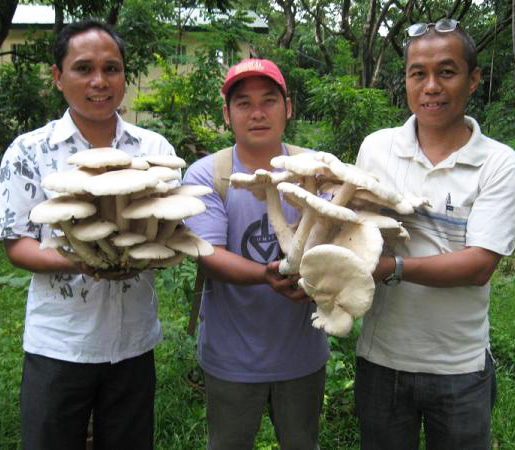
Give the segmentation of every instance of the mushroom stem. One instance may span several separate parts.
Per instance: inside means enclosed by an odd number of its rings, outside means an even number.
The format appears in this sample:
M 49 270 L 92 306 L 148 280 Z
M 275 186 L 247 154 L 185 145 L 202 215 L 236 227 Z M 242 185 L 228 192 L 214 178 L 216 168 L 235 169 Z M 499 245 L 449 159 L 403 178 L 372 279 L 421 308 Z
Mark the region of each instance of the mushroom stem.
M 100 196 L 99 203 L 99 214 L 102 219 L 112 222 L 116 222 L 116 214 L 115 197 L 111 195 L 104 196 Z
M 274 230 L 281 249 L 284 254 L 288 254 L 292 245 L 293 233 L 288 223 L 287 222 L 281 207 L 280 196 L 276 186 L 270 185 L 266 187 L 266 197 L 268 218 Z
M 316 213 L 313 208 L 308 207 L 304 207 L 302 211 L 302 217 L 293 237 L 289 251 L 285 259 L 282 260 L 279 266 L 279 272 L 284 275 L 293 274 L 298 273 L 302 256 L 304 252 L 305 244 L 316 218 Z M 316 191 L 316 181 L 314 177 L 307 177 L 305 184 L 305 189 L 310 192 Z
M 55 249 L 60 254 L 68 259 L 73 262 L 81 262 L 82 260 L 77 254 L 70 252 L 66 250 L 61 247 Z
M 122 217 L 122 212 L 127 206 L 129 202 L 129 195 L 118 195 L 115 197 L 116 211 L 116 223 L 120 232 L 129 230 L 129 226 L 130 222 L 129 220 Z
M 156 237 L 158 229 L 158 220 L 155 216 L 150 216 L 147 220 L 147 224 L 145 232 L 145 236 L 146 236 L 148 242 L 153 242 Z
M 305 242 L 304 252 L 312 248 L 317 245 L 327 243 L 332 230 L 333 222 L 329 220 L 318 220 L 309 232 L 309 236 Z M 333 198 L 331 199 L 331 203 L 341 206 L 345 206 L 350 200 L 354 194 L 356 187 L 355 185 L 348 183 L 344 183 L 337 191 Z
M 79 240 L 75 238 L 71 230 L 71 221 L 61 222 L 59 224 L 61 228 L 68 240 L 70 244 L 82 260 L 83 262 L 92 267 L 106 269 L 104 268 L 108 268 L 108 264 L 100 257 L 96 254 L 88 243 Z
M 155 239 L 155 241 L 162 244 L 166 244 L 168 240 L 173 234 L 176 229 L 177 225 L 181 222 L 177 220 L 178 221 L 166 221 L 162 222 L 159 230 L 157 235 Z
M 350 200 L 353 196 L 356 189 L 355 185 L 348 183 L 343 183 L 341 187 L 337 189 L 336 193 L 332 199 L 331 198 L 331 203 L 335 204 L 339 206 L 345 206 Z
M 105 239 L 98 239 L 100 240 L 96 241 L 102 251 L 103 251 L 110 263 L 116 264 L 118 260 L 118 254 L 114 247 Z

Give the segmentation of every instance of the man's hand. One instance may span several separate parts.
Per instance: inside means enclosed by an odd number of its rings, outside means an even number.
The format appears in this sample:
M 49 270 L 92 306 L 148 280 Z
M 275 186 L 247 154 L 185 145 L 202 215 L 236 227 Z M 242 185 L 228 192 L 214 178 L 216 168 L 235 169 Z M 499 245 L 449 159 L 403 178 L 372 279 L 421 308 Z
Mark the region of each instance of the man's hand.
M 285 296 L 291 300 L 298 303 L 309 303 L 313 300 L 298 286 L 299 275 L 293 275 L 285 276 L 280 274 L 278 269 L 280 261 L 274 261 L 266 265 L 265 278 L 267 283 L 277 292 Z

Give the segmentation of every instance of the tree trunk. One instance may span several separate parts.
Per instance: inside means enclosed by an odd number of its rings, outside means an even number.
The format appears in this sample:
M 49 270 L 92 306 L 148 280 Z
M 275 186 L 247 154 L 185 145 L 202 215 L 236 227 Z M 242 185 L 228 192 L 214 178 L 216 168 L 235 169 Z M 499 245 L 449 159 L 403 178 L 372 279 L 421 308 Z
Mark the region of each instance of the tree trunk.
M 279 0 L 276 2 L 280 5 L 284 12 L 285 18 L 285 29 L 282 34 L 278 40 L 278 46 L 281 48 L 290 48 L 293 38 L 295 30 L 295 8 L 293 0 Z
M 13 17 L 16 10 L 18 4 L 18 0 L 3 0 L 2 3 L 4 3 L 0 7 L 0 46 L 2 45 L 6 38 L 8 34 L 11 27 Z
M 54 4 L 55 12 L 55 19 L 54 23 L 53 30 L 54 35 L 58 35 L 64 26 L 64 11 L 61 5 Z
M 124 0 L 119 0 L 113 4 L 110 9 L 107 17 L 106 22 L 114 27 L 117 23 L 119 13 L 123 4 Z
M 512 0 L 512 40 L 514 59 L 515 57 L 515 0 Z

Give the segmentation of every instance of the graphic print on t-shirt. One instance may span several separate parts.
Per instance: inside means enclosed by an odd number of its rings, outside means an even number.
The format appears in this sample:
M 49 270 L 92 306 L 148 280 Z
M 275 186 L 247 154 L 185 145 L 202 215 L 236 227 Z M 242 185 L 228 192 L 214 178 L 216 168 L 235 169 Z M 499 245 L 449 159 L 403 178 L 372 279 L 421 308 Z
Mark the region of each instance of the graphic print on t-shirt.
M 260 220 L 257 221 L 250 224 L 242 235 L 241 248 L 241 254 L 246 258 L 261 263 L 267 263 L 277 259 L 279 252 L 279 246 L 277 240 L 276 234 L 272 232 L 269 226 L 268 215 L 265 213 Z

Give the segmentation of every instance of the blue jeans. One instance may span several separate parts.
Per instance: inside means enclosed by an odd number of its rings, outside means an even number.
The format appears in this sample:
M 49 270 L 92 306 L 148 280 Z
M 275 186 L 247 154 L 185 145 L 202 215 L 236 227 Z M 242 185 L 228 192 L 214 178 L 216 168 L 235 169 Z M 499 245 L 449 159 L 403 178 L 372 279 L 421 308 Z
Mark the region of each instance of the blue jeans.
M 264 410 L 268 403 L 271 418 L 281 450 L 314 450 L 318 448 L 319 416 L 322 408 L 325 383 L 325 366 L 318 371 L 302 378 L 283 381 L 260 383 L 238 383 L 222 380 L 205 373 L 205 382 L 207 397 L 207 414 L 209 438 L 208 450 L 253 450 L 254 440 L 260 426 Z
M 455 375 L 439 375 L 423 373 L 413 373 L 393 370 L 370 362 L 362 358 L 358 358 L 355 386 L 356 411 L 360 422 L 361 442 L 361 450 L 418 450 L 421 426 L 423 423 L 427 450 L 486 450 L 490 448 L 490 418 L 496 395 L 496 386 L 495 371 L 491 357 L 487 352 L 484 371 Z

